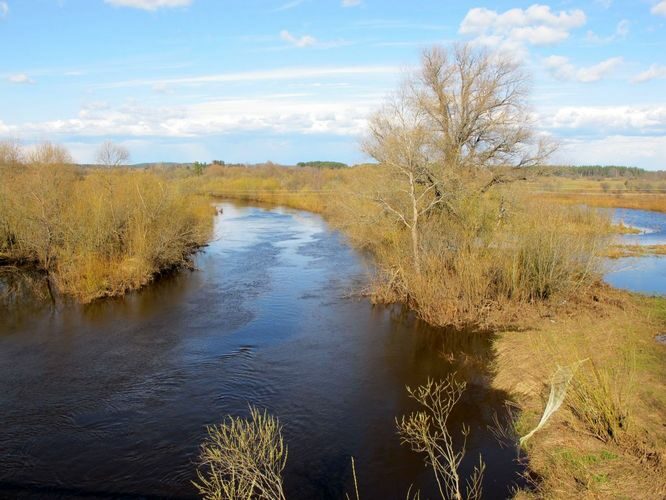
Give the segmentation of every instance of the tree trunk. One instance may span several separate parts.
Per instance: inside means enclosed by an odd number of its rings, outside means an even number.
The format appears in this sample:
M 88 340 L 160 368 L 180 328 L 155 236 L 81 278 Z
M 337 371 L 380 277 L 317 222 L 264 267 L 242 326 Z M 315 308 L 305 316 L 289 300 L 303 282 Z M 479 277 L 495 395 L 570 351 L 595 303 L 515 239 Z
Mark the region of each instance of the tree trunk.
M 412 212 L 411 234 L 412 243 L 413 261 L 414 267 L 416 274 L 420 276 L 421 272 L 420 263 L 419 240 L 418 227 L 419 212 L 418 207 L 418 201 L 416 195 L 415 184 L 413 176 L 409 175 L 410 187 L 410 195 L 411 195 L 413 214 Z
M 413 261 L 416 274 L 419 275 L 421 274 L 420 262 L 419 249 L 419 241 L 417 224 L 417 220 L 414 220 L 411 229 L 412 246 L 413 256 Z

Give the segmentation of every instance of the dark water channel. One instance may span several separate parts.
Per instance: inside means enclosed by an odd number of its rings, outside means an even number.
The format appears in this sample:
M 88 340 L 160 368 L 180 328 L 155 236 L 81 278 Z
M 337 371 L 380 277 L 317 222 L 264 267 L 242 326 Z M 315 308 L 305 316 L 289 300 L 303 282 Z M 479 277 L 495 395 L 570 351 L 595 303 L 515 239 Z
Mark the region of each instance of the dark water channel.
M 352 490 L 350 456 L 355 456 L 362 499 L 404 498 L 411 483 L 431 495 L 433 483 L 420 457 L 399 444 L 393 419 L 414 409 L 404 388 L 457 371 L 470 385 L 451 422 L 455 434 L 463 421 L 471 426 L 467 467 L 482 454 L 487 464 L 485 497 L 506 498 L 518 471 L 514 449 L 501 449 L 486 427 L 507 396 L 489 388 L 490 334 L 436 330 L 414 320 L 398 308 L 373 308 L 367 301 L 348 297 L 349 291 L 362 285 L 368 273 L 363 260 L 316 215 L 286 209 L 247 207 L 224 202 L 224 214 L 216 218 L 216 240 L 196 257 L 198 271 L 181 273 L 159 281 L 137 294 L 84 307 L 65 306 L 35 310 L 0 310 L 0 497 L 34 498 L 194 498 L 195 461 L 207 424 L 219 422 L 228 414 L 245 415 L 250 402 L 280 417 L 289 451 L 285 489 L 289 499 L 340 498 Z

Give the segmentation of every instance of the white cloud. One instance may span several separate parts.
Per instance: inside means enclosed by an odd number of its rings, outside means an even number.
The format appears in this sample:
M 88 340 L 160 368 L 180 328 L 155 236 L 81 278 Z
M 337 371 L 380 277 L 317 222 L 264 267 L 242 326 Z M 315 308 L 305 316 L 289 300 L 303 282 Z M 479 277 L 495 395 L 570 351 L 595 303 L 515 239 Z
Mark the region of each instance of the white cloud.
M 341 5 L 344 7 L 353 7 L 358 6 L 362 3 L 361 0 L 342 0 Z
M 9 125 L 4 125 L 8 133 L 30 138 L 46 136 L 51 137 L 150 137 L 179 138 L 243 132 L 264 132 L 310 134 L 328 134 L 344 136 L 358 136 L 364 131 L 368 114 L 382 102 L 383 95 L 369 95 L 346 99 L 332 98 L 328 100 L 314 100 L 300 94 L 283 94 L 253 98 L 236 98 L 204 101 L 187 105 L 166 107 L 147 107 L 134 100 L 114 109 L 103 103 L 93 103 L 82 108 L 76 117 L 57 120 Z
M 544 59 L 544 64 L 554 78 L 561 80 L 575 80 L 582 83 L 588 83 L 595 82 L 600 80 L 611 72 L 623 62 L 623 58 L 619 57 L 613 57 L 591 66 L 578 68 L 573 65 L 567 57 L 561 56 L 551 56 Z
M 13 74 L 8 76 L 7 79 L 10 83 L 19 84 L 32 84 L 36 82 L 30 78 L 27 74 L 23 73 L 18 73 L 20 74 Z
M 612 42 L 616 40 L 620 40 L 625 38 L 628 36 L 630 29 L 630 22 L 626 19 L 619 22 L 614 33 L 611 35 L 604 37 L 598 35 L 592 31 L 587 31 L 587 40 L 592 43 L 599 44 L 603 44 Z
M 613 0 L 595 0 L 595 3 L 600 4 L 603 8 L 607 9 L 610 8 L 613 2 Z
M 478 42 L 498 48 L 516 49 L 521 47 L 525 44 L 534 45 L 548 45 L 560 42 L 568 38 L 571 30 L 583 26 L 586 21 L 585 13 L 578 9 L 567 11 L 552 12 L 550 6 L 535 4 L 526 9 L 514 8 L 501 13 L 485 8 L 474 8 L 468 11 L 459 28 L 459 33 L 463 35 L 474 36 Z
M 193 0 L 105 0 L 105 3 L 118 7 L 127 7 L 150 11 L 154 11 L 161 8 L 188 7 L 191 4 Z
M 592 164 L 625 165 L 636 166 L 653 170 L 666 170 L 666 136 L 637 136 L 612 135 L 597 139 L 568 139 L 561 142 L 561 147 L 553 161 L 566 164 L 588 165 Z
M 239 72 L 175 78 L 169 79 L 128 80 L 99 85 L 98 88 L 117 88 L 147 86 L 186 85 L 195 85 L 215 83 L 247 82 L 293 80 L 299 81 L 316 78 L 327 78 L 360 75 L 376 75 L 383 74 L 396 75 L 400 73 L 401 68 L 396 66 L 346 66 L 342 67 L 315 67 L 293 68 L 280 68 L 271 70 Z
M 542 117 L 542 122 L 550 129 L 555 129 L 563 132 L 575 130 L 578 134 L 602 136 L 609 134 L 636 135 L 643 135 L 666 134 L 666 106 L 662 105 L 649 106 L 570 106 L 557 109 L 553 112 Z
M 316 38 L 309 35 L 304 35 L 300 37 L 295 36 L 286 30 L 282 30 L 280 33 L 280 38 L 294 46 L 299 47 L 304 47 L 313 46 L 317 42 Z
M 623 57 L 613 57 L 615 58 L 610 58 L 592 66 L 580 68 L 576 73 L 576 77 L 579 82 L 588 83 L 598 81 L 618 67 L 623 61 Z
M 631 83 L 644 83 L 651 80 L 656 79 L 662 79 L 666 78 L 666 65 L 652 64 L 647 70 L 640 73 L 631 79 Z
M 660 0 L 659 2 L 652 7 L 651 12 L 652 14 L 666 16 L 666 0 Z
M 274 12 L 276 12 L 293 9 L 303 3 L 304 0 L 292 0 L 274 9 Z
M 9 7 L 8 3 L 4 1 L 0 1 L 0 18 L 6 18 L 9 13 Z

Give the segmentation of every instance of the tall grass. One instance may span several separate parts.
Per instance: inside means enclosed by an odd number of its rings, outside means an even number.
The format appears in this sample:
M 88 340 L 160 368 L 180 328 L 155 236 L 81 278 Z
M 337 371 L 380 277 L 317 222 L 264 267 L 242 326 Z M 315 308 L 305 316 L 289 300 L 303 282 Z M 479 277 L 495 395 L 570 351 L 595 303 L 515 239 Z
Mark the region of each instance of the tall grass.
M 185 264 L 193 250 L 206 241 L 212 219 L 212 209 L 207 201 L 180 185 L 151 172 L 120 169 L 108 170 L 82 170 L 70 164 L 66 153 L 50 145 L 39 150 L 36 156 L 20 164 L 0 168 L 0 257 L 7 262 L 31 264 L 44 273 L 53 291 L 86 303 L 98 297 L 116 295 L 143 286 L 158 273 L 172 267 Z

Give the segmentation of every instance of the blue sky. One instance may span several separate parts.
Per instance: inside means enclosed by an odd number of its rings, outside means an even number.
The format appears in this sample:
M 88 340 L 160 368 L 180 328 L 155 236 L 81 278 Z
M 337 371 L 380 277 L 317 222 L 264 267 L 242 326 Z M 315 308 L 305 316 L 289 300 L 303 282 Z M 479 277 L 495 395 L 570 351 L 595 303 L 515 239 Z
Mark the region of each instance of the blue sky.
M 318 159 L 352 162 L 364 160 L 358 146 L 368 115 L 418 61 L 420 50 L 431 45 L 465 41 L 509 52 L 526 66 L 533 78 L 532 102 L 540 133 L 553 136 L 562 145 L 554 161 L 576 164 L 623 164 L 666 169 L 666 0 L 565 0 L 540 3 L 515 1 L 363 0 L 0 0 L 0 137 L 18 138 L 27 144 L 47 139 L 67 145 L 78 162 L 92 161 L 99 143 L 108 139 L 127 145 L 134 161 L 272 161 L 289 163 Z

